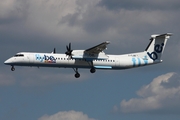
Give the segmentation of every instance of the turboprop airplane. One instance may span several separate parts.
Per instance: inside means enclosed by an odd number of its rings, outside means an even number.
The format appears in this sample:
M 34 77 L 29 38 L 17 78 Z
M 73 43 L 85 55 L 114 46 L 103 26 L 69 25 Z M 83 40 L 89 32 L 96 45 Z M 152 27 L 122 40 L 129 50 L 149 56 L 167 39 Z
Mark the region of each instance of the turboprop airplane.
M 167 41 L 167 39 L 169 39 L 172 34 L 171 33 L 167 33 L 165 34 L 151 35 L 150 43 L 149 44 L 145 50 L 146 51 L 140 52 L 127 54 L 119 55 L 109 55 L 104 53 L 103 50 L 105 50 L 110 42 L 108 41 L 102 43 L 98 45 L 88 49 L 84 50 L 72 50 L 71 47 L 71 43 L 68 43 L 70 44 L 66 46 L 67 51 L 63 54 L 57 54 L 55 48 L 52 53 L 24 52 L 22 52 L 18 53 L 4 62 L 4 64 L 9 65 L 11 65 L 11 69 L 12 71 L 16 70 L 14 66 L 30 66 L 43 67 L 72 68 L 75 72 L 75 77 L 79 79 L 80 75 L 78 71 L 79 68 L 83 68 L 90 69 L 91 74 L 92 73 L 96 73 L 96 69 L 117 70 L 132 68 L 160 63 L 162 62 L 161 58 Z

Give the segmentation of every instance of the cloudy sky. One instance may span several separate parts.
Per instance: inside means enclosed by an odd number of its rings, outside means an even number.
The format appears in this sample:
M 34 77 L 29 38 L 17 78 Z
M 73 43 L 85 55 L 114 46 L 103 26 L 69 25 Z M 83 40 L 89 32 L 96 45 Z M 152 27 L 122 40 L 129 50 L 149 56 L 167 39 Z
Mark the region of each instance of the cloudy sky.
M 120 0 L 0 0 L 0 62 L 0 119 L 5 120 L 99 120 L 117 120 L 121 119 L 128 120 L 140 120 L 144 119 L 149 120 L 157 120 L 162 119 L 167 120 L 171 119 L 180 120 L 180 66 L 179 62 L 180 58 L 180 36 L 179 31 L 180 26 L 179 22 L 180 18 L 180 4 L 179 0 L 128 0 L 124 1 Z M 168 41 L 163 57 L 163 63 L 156 65 L 120 71 L 105 71 L 99 70 L 94 74 L 89 73 L 89 70 L 80 69 L 81 78 L 77 79 L 74 78 L 74 71 L 70 69 L 23 67 L 16 67 L 16 71 L 11 72 L 10 67 L 3 64 L 5 60 L 17 53 L 23 51 L 51 52 L 55 46 L 58 52 L 63 53 L 66 51 L 65 46 L 71 41 L 73 49 L 86 49 L 105 41 L 112 41 L 105 52 L 108 54 L 121 54 L 131 52 L 136 52 L 143 51 L 149 43 L 150 35 L 155 34 L 167 33 L 167 31 L 174 34 Z

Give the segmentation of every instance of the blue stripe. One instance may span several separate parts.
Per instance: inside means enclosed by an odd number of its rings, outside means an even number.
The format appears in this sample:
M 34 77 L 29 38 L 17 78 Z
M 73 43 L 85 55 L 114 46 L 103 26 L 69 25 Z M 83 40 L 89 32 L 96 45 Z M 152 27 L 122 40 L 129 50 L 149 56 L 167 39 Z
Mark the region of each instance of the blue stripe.
M 89 57 L 77 56 L 72 56 L 72 58 L 77 59 L 84 59 L 92 61 L 93 60 L 106 60 L 108 58 L 103 58 L 93 57 Z
M 110 66 L 94 66 L 95 68 L 104 69 L 112 69 L 112 67 Z

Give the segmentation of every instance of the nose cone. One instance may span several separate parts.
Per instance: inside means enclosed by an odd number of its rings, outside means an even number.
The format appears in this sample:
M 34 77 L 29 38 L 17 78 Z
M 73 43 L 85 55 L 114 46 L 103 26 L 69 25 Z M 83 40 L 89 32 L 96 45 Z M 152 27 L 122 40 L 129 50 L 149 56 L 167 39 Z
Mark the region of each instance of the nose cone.
M 4 64 L 9 65 L 12 63 L 11 59 L 9 59 L 5 61 Z

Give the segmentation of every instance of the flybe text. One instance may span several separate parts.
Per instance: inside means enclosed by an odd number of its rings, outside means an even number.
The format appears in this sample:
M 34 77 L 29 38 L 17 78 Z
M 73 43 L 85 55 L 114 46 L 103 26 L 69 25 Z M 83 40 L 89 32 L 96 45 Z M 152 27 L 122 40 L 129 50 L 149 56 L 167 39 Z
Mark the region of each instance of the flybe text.
M 37 54 L 35 55 L 36 59 L 37 60 L 41 62 L 48 63 L 56 63 L 56 58 L 55 60 L 54 56 L 50 56 L 43 54 L 45 55 L 39 54 Z

